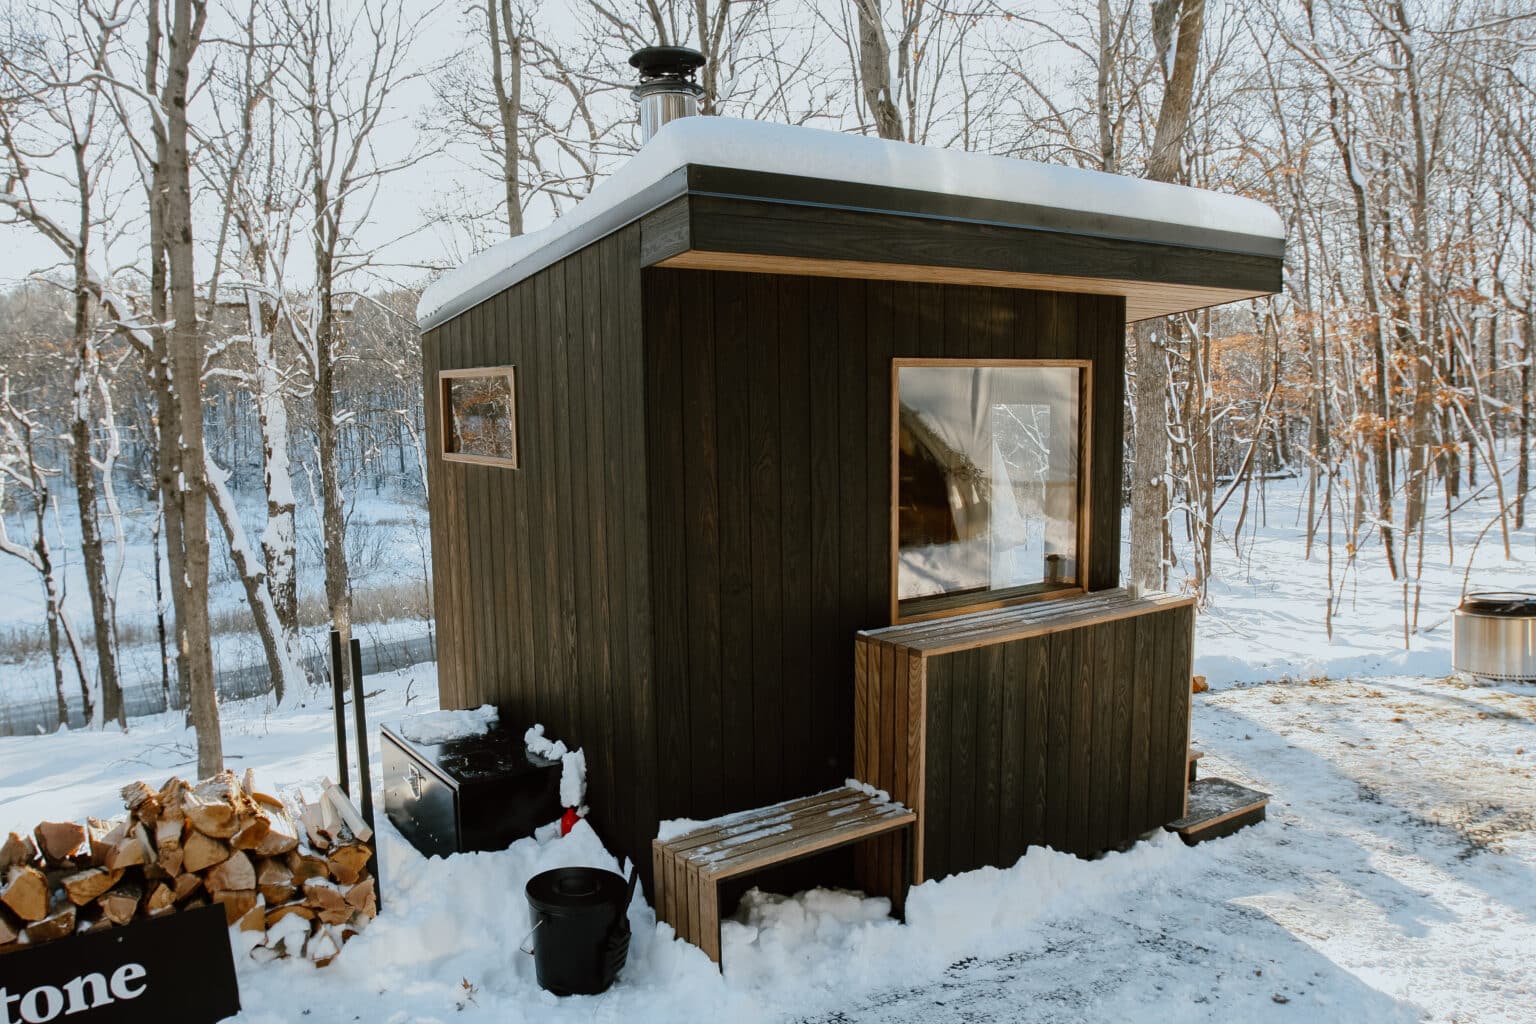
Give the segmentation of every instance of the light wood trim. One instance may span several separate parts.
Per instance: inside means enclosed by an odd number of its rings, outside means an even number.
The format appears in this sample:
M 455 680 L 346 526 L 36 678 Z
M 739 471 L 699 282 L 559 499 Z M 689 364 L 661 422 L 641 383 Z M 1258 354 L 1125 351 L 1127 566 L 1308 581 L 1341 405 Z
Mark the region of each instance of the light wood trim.
M 899 814 L 890 814 L 874 819 L 866 819 L 855 825 L 830 828 L 810 835 L 797 837 L 770 850 L 758 851 L 711 873 L 715 881 L 725 880 L 775 864 L 797 860 L 825 850 L 847 845 L 913 825 L 917 816 L 909 810 Z M 787 835 L 794 836 L 793 826 Z
M 1088 359 L 1043 359 L 898 357 L 891 362 L 889 390 L 890 394 L 889 474 L 890 546 L 888 587 L 890 623 L 904 624 L 956 616 L 1041 601 L 1081 596 L 1088 592 L 1087 585 L 1092 445 L 1093 362 Z M 947 367 L 970 368 L 979 367 L 1008 368 L 1069 367 L 1079 369 L 1078 413 L 1079 417 L 1077 583 L 1073 586 L 1009 597 L 1004 597 L 904 616 L 899 612 L 899 375 L 902 368 L 942 368 Z
M 1262 798 L 1251 803 L 1238 806 L 1222 814 L 1210 819 L 1200 821 L 1198 825 L 1192 824 L 1181 826 L 1171 826 L 1178 835 L 1196 835 L 1209 829 L 1229 821 L 1234 818 L 1262 807 L 1266 807 L 1271 798 L 1263 795 Z
M 1118 296 L 1126 297 L 1126 323 L 1261 297 L 1271 292 L 1203 286 L 922 265 L 690 250 L 658 262 L 655 266 L 689 269 L 972 285 Z
M 1170 597 L 1165 602 L 1152 606 L 1139 603 L 1079 616 L 1068 615 L 1056 620 L 1025 625 L 1016 631 L 1003 631 L 985 633 L 969 639 L 952 643 L 912 648 L 924 658 L 1066 631 L 1162 612 L 1195 603 L 1195 597 Z
M 520 435 L 517 422 L 520 404 L 518 397 L 515 365 L 443 369 L 438 371 L 439 434 L 438 454 L 443 461 L 485 466 L 516 469 L 520 467 Z M 451 431 L 450 419 L 452 412 L 448 393 L 449 381 L 460 378 L 506 376 L 512 403 L 512 438 L 514 454 L 511 459 L 449 452 L 447 446 Z

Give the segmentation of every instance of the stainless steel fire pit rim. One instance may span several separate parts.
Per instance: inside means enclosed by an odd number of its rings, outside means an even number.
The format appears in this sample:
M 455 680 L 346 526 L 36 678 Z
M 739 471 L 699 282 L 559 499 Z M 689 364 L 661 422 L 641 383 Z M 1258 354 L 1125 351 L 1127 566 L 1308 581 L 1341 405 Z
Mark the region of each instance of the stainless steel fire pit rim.
M 1478 677 L 1501 681 L 1536 681 L 1536 595 L 1519 592 L 1481 592 L 1468 595 L 1453 616 L 1453 641 L 1452 664 L 1456 670 Z

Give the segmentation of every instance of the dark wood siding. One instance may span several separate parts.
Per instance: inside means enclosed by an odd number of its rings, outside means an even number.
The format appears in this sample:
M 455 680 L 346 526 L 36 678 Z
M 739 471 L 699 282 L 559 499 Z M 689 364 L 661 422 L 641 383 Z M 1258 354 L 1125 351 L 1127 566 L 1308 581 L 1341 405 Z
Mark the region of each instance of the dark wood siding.
M 1098 590 L 1118 584 L 1124 347 L 1123 298 L 948 285 L 651 268 L 643 274 L 646 340 L 646 430 L 652 559 L 660 816 L 701 818 L 804 794 L 842 782 L 853 765 L 853 634 L 890 623 L 890 365 L 893 357 L 1081 358 L 1094 360 L 1088 585 Z M 948 767 L 968 790 L 953 812 L 986 823 L 978 809 L 1038 783 L 1026 770 L 1011 780 L 978 773 L 969 759 L 993 758 L 1007 741 L 997 714 L 1007 691 L 995 685 L 967 692 L 947 726 L 960 737 L 987 723 L 986 743 Z M 1069 775 L 1037 784 L 1091 785 L 1092 764 L 1084 757 L 1058 769 Z M 1002 822 L 992 821 L 979 840 L 988 855 L 1006 844 Z M 1062 670 L 1074 679 L 1091 648 L 1060 651 Z M 978 656 L 978 668 L 999 679 L 1008 652 Z M 1095 720 L 1091 713 L 1065 724 L 1090 737 Z M 878 756 L 903 760 L 908 752 L 891 749 Z M 1059 712 L 1072 706 L 1064 689 Z
M 860 666 L 855 774 L 897 795 L 920 813 L 916 868 L 921 878 L 939 878 L 985 865 L 1008 867 L 1031 846 L 1045 846 L 1085 856 L 1118 847 L 1181 816 L 1185 808 L 1193 602 L 1164 596 L 1138 604 L 1119 590 L 1064 601 L 1060 615 L 1040 605 L 886 630 L 858 637 L 855 658 Z M 921 728 L 906 757 L 889 760 L 877 752 L 903 733 L 891 715 L 914 705 Z
M 655 560 L 647 505 L 645 387 L 640 284 L 639 228 L 634 226 L 602 240 L 427 333 L 422 339 L 429 452 L 441 451 L 438 369 L 515 364 L 521 466 L 513 470 L 428 459 L 441 702 L 447 708 L 496 703 L 511 722 L 545 724 L 551 734 L 586 748 L 593 824 L 612 847 L 638 857 L 655 834 L 658 771 L 671 761 L 658 758 L 652 648 L 655 637 L 671 638 L 671 620 L 652 630 L 651 565 L 665 572 L 669 562 Z

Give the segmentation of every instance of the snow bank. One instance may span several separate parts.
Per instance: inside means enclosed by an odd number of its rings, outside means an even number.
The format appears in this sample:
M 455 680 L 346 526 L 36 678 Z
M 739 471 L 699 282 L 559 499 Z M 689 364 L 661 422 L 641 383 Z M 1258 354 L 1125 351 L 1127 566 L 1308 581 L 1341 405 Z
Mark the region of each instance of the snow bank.
M 492 730 L 498 722 L 498 712 L 495 706 L 487 704 L 472 710 L 442 710 L 408 717 L 401 722 L 401 735 L 413 743 L 430 744 L 441 744 L 457 739 L 482 735 Z
M 418 321 L 429 320 L 530 255 L 645 190 L 690 163 L 1020 203 L 1277 239 L 1285 237 L 1280 215 L 1263 203 L 1242 197 L 1093 171 L 977 153 L 934 148 L 807 127 L 710 116 L 685 118 L 666 124 L 637 154 L 615 170 L 574 209 L 544 229 L 495 244 L 436 280 L 423 293 L 417 311 Z

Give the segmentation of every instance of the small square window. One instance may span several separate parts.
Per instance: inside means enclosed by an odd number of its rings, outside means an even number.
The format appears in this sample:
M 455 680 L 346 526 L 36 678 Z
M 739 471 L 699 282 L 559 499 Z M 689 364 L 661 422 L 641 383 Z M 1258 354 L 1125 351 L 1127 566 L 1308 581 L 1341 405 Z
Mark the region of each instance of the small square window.
M 516 419 L 516 383 L 514 366 L 440 371 L 439 375 L 442 416 L 443 459 L 453 461 L 516 468 L 518 464 L 518 441 Z
M 1082 589 L 1084 406 L 1087 364 L 932 361 L 896 366 L 895 551 L 896 618 L 902 620 L 947 614 Z

